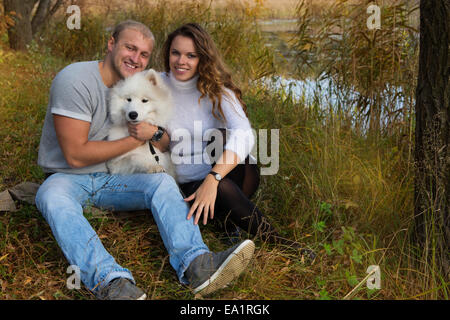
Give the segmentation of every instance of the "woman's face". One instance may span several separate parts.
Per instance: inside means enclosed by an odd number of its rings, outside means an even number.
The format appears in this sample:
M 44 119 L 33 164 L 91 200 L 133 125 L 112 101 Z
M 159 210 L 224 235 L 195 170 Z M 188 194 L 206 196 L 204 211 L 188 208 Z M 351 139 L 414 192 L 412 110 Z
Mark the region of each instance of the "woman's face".
M 196 51 L 194 43 L 192 39 L 184 36 L 178 35 L 172 41 L 169 53 L 169 64 L 170 70 L 176 79 L 180 81 L 186 81 L 192 79 L 196 75 L 198 66 L 200 60 Z

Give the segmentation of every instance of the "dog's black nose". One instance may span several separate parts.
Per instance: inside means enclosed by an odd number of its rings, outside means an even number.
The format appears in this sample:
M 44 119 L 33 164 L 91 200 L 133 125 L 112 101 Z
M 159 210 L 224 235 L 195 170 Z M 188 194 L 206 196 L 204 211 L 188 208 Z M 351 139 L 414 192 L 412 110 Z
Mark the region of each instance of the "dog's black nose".
M 135 120 L 138 116 L 138 113 L 134 111 L 130 111 L 128 115 L 131 120 Z

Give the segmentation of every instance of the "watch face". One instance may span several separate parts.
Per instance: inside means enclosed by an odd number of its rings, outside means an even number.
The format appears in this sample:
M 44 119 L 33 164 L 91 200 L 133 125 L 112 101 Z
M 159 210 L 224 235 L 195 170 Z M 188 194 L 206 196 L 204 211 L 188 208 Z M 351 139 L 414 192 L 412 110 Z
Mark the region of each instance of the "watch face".
M 154 134 L 154 135 L 152 139 L 154 141 L 158 141 L 162 138 L 163 134 L 163 131 L 159 130 Z
M 214 177 L 217 181 L 221 181 L 222 177 L 220 174 L 213 171 L 212 171 L 208 173 L 214 176 Z

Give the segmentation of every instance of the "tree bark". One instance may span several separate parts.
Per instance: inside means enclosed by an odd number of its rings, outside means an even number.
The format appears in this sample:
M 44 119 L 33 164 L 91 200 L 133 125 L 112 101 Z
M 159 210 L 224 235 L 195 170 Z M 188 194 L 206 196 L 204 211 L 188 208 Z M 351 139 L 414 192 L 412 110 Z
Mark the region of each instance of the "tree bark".
M 17 50 L 26 50 L 27 45 L 32 41 L 34 35 L 40 31 L 42 27 L 65 2 L 65 0 L 58 0 L 54 1 L 48 0 L 4 0 L 4 8 L 5 14 L 11 15 L 14 21 L 14 25 L 8 29 L 8 32 L 10 48 Z M 32 16 L 33 7 L 39 2 L 34 16 Z
M 40 0 L 35 14 L 31 21 L 32 31 L 32 35 L 34 35 L 41 27 L 45 21 L 50 5 L 50 0 Z
M 414 240 L 419 247 L 424 249 L 429 263 L 439 268 L 445 275 L 449 275 L 449 254 L 450 232 L 449 214 L 450 202 L 450 152 L 449 148 L 450 124 L 450 92 L 449 79 L 450 67 L 449 58 L 450 16 L 450 0 L 420 0 L 420 46 L 418 84 L 416 90 L 416 102 L 415 155 L 416 165 L 415 188 L 415 226 Z
M 17 50 L 26 50 L 26 46 L 31 42 L 32 38 L 32 30 L 30 18 L 33 7 L 36 1 L 34 0 L 4 0 L 4 8 L 5 14 L 11 14 L 12 12 L 16 13 L 12 15 L 14 22 L 14 26 L 8 28 L 8 33 L 10 48 Z
M 53 1 L 49 0 L 40 0 L 39 5 L 34 16 L 32 20 L 32 34 L 33 36 L 41 30 L 44 25 L 54 14 L 65 2 L 65 0 L 56 0 L 52 7 L 51 2 Z

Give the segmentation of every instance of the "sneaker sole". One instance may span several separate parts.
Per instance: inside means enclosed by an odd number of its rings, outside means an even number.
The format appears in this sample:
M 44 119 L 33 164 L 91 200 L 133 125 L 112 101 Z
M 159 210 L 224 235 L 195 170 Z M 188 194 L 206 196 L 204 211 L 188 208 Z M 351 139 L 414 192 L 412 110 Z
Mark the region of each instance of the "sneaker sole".
M 224 287 L 239 276 L 244 270 L 246 268 L 252 257 L 255 249 L 255 244 L 250 240 L 245 240 L 242 244 L 237 247 L 227 258 L 213 275 L 205 282 L 193 290 L 194 294 L 198 294 L 204 296 Z
M 140 297 L 135 300 L 146 300 L 147 296 L 145 293 Z

